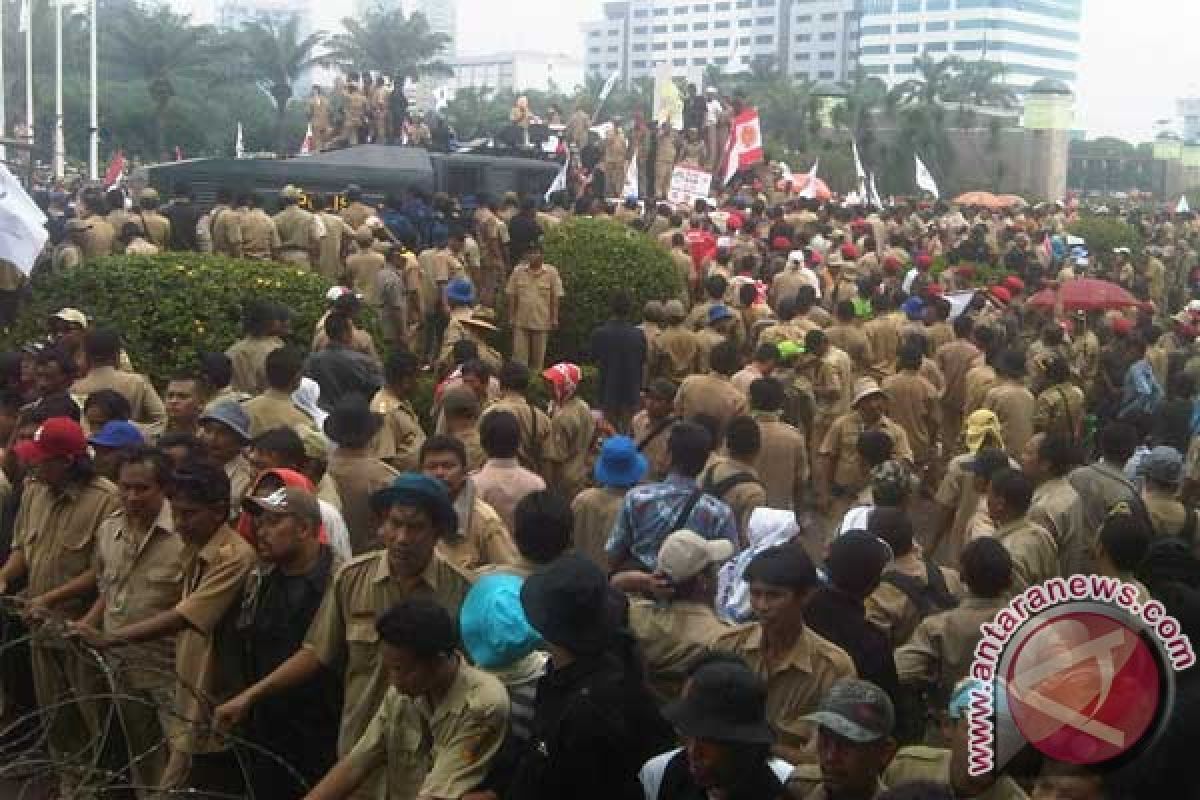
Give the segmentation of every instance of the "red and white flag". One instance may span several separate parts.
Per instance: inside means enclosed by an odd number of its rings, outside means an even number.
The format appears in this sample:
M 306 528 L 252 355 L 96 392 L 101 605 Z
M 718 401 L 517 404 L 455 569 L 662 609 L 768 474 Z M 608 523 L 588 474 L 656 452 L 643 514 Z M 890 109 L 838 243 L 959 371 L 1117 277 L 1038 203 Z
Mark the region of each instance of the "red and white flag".
M 300 149 L 299 154 L 303 156 L 311 155 L 313 150 L 313 133 L 311 123 L 308 127 Z
M 723 182 L 728 183 L 737 172 L 762 162 L 764 157 L 763 143 L 758 112 L 752 108 L 747 108 L 734 118 L 723 171 Z
M 124 170 L 126 162 L 123 152 L 119 149 L 110 161 L 104 177 L 104 184 L 105 188 L 110 188 L 121 183 L 124 177 Z
M 175 161 L 183 161 L 183 152 L 180 146 L 176 145 L 175 148 Z

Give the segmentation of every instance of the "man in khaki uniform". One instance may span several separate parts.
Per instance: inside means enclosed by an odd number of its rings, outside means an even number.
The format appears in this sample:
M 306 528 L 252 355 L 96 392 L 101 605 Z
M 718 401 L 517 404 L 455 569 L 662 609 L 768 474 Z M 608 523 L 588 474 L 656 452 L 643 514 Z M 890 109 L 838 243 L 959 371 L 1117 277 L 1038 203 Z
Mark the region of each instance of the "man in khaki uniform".
M 116 232 L 105 218 L 108 209 L 104 196 L 97 190 L 84 191 L 81 198 L 82 202 L 81 217 L 89 226 L 83 233 L 82 248 L 85 261 L 93 261 L 113 254 Z
M 361 129 L 366 119 L 368 107 L 368 100 L 354 83 L 348 83 L 345 90 L 345 96 L 343 102 L 343 118 L 338 137 L 348 145 L 352 146 L 360 144 Z
M 216 202 L 209 214 L 210 233 L 214 253 L 232 258 L 241 258 L 243 253 L 242 222 L 242 215 L 233 208 L 234 196 L 230 188 L 223 186 L 216 191 Z
M 508 270 L 507 258 L 509 239 L 507 226 L 496 214 L 497 207 L 495 202 L 480 206 L 475 215 L 475 227 L 480 244 L 481 254 L 479 273 L 471 277 L 478 289 L 482 304 L 488 307 L 494 307 L 496 293 L 501 280 Z
M 15 457 L 32 468 L 31 478 L 26 481 L 14 526 L 12 552 L 0 572 L 0 594 L 10 594 L 24 579 L 30 612 L 36 616 L 52 613 L 73 621 L 84 615 L 96 584 L 92 570 L 96 531 L 117 508 L 116 487 L 109 481 L 77 466 L 88 465 L 87 443 L 80 425 L 67 417 L 54 417 L 43 422 L 32 439 L 15 445 Z M 83 688 L 87 667 L 64 644 L 52 638 L 35 640 L 30 644 L 31 668 L 36 702 L 44 712 L 43 722 L 51 755 L 58 758 L 78 758 L 99 734 L 94 720 L 88 725 L 84 708 L 71 699 Z
M 605 193 L 607 197 L 620 197 L 623 191 L 625 180 L 628 144 L 621 126 L 620 118 L 614 118 L 610 129 L 603 143 L 603 168 L 605 179 Z
M 847 353 L 852 358 L 856 375 L 866 375 L 871 368 L 873 363 L 870 342 L 857 320 L 854 305 L 848 299 L 838 303 L 835 311 L 837 323 L 825 330 L 827 338 L 833 346 Z
M 313 148 L 317 153 L 324 149 L 332 134 L 332 122 L 330 105 L 320 86 L 313 84 L 312 89 L 312 94 L 307 104 L 307 116 L 313 132 Z
M 966 376 L 971 367 L 982 360 L 982 354 L 971 340 L 973 321 L 968 315 L 964 314 L 956 318 L 953 325 L 956 339 L 938 348 L 934 355 L 934 361 L 944 377 L 945 383 L 940 402 L 940 429 L 943 433 L 943 462 L 958 451 L 957 437 L 962 428 L 966 398 Z
M 527 397 L 531 373 L 529 369 L 517 362 L 506 362 L 499 375 L 500 394 L 483 412 L 479 419 L 481 428 L 484 417 L 498 410 L 508 411 L 516 418 L 520 431 L 517 458 L 521 465 L 529 470 L 540 473 L 548 450 L 551 426 L 549 417 L 539 408 L 530 403 Z
M 242 218 L 242 253 L 244 258 L 262 261 L 273 260 L 279 252 L 282 244 L 275 221 L 261 208 L 261 197 L 256 193 L 245 193 L 239 200 Z
M 733 545 L 727 539 L 707 540 L 692 531 L 684 529 L 669 534 L 660 548 L 657 562 L 658 574 L 667 578 L 673 587 L 672 597 L 665 604 L 648 596 L 655 579 L 645 573 L 627 573 L 614 577 L 614 585 L 630 593 L 629 628 L 639 643 L 653 689 L 660 700 L 667 702 L 678 699 L 691 669 L 713 646 L 717 639 L 731 630 L 714 612 L 719 566 L 733 556 Z M 633 595 L 641 588 L 647 589 L 647 596 Z
M 588 477 L 588 459 L 597 425 L 588 404 L 577 394 L 582 378 L 582 372 L 577 365 L 563 362 L 543 370 L 542 376 L 549 384 L 552 398 L 549 436 L 545 456 L 545 477 L 547 484 L 565 498 L 573 498 L 586 486 Z
M 921 364 L 921 353 L 914 347 L 905 344 L 897 354 L 896 373 L 883 380 L 882 388 L 888 399 L 889 414 L 898 425 L 905 430 L 912 448 L 919 477 L 925 478 L 938 460 L 940 392 L 917 372 Z
M 855 382 L 852 410 L 836 419 L 826 433 L 819 447 L 816 474 L 818 508 L 828 513 L 835 524 L 868 482 L 868 472 L 857 447 L 859 436 L 867 430 L 878 430 L 888 434 L 893 443 L 893 458 L 913 466 L 913 454 L 905 431 L 886 415 L 887 397 L 872 378 L 862 378 Z
M 351 231 L 339 215 L 332 212 L 328 195 L 318 194 L 312 197 L 314 213 L 319 219 L 325 230 L 325 234 L 321 241 L 319 257 L 317 263 L 317 270 L 322 276 L 335 283 L 340 282 L 344 269 L 344 260 Z
M 370 118 L 372 130 L 372 142 L 378 144 L 386 144 L 389 140 L 389 106 L 392 87 L 381 78 L 379 83 L 372 88 L 370 99 Z
M 755 508 L 767 505 L 767 494 L 754 465 L 762 445 L 761 435 L 757 424 L 751 417 L 739 416 L 732 420 L 725 431 L 723 455 L 714 455 L 698 479 L 701 489 L 726 503 L 733 512 L 738 525 L 741 547 L 748 544 L 747 530 L 750 517 Z
M 722 432 L 734 417 L 744 415 L 748 409 L 747 398 L 731 382 L 731 377 L 738 367 L 738 357 L 736 347 L 731 341 L 724 341 L 715 346 L 710 355 L 712 373 L 688 376 L 680 386 L 675 401 L 675 413 L 682 418 L 690 418 L 697 414 L 708 414 L 717 420 Z
M 804 435 L 795 427 L 782 420 L 782 411 L 785 398 L 784 386 L 774 378 L 762 378 L 751 383 L 749 394 L 752 418 L 758 423 L 762 444 L 754 465 L 766 491 L 765 505 L 774 509 L 794 510 L 801 508 L 810 473 L 809 447 Z
M 1023 383 L 1025 360 L 1022 351 L 1010 350 L 1001 355 L 995 369 L 1001 381 L 986 392 L 981 408 L 993 411 L 1000 420 L 1005 446 L 1011 455 L 1019 455 L 1034 432 L 1034 419 L 1036 408 L 1036 399 Z
M 285 344 L 281 336 L 287 331 L 286 311 L 261 301 L 249 301 L 244 309 L 243 324 L 244 336 L 224 352 L 232 362 L 232 377 L 230 388 L 233 392 L 254 395 L 266 390 L 265 361 L 267 355 Z
M 577 150 L 581 150 L 587 145 L 591 118 L 589 114 L 581 107 L 577 106 L 575 110 L 567 120 L 564 137 L 569 146 L 573 147 Z
M 304 646 L 274 671 L 217 710 L 217 718 L 224 726 L 236 723 L 259 701 L 307 680 L 323 668 L 343 671 L 346 697 L 355 700 L 344 704 L 338 742 L 338 755 L 345 756 L 355 747 L 375 716 L 390 686 L 375 619 L 401 601 L 412 598 L 429 598 L 441 605 L 456 618 L 471 581 L 465 574 L 436 553 L 436 543 L 457 528 L 457 519 L 446 488 L 439 480 L 408 472 L 372 496 L 372 506 L 382 515 L 379 536 L 384 548 L 355 557 L 337 573 L 309 630 Z M 385 775 L 375 769 L 352 797 L 362 800 L 380 798 Z
M 605 438 L 593 472 L 598 487 L 583 489 L 570 503 L 574 521 L 573 538 L 576 551 L 587 557 L 603 570 L 610 569 L 605 546 L 629 489 L 645 476 L 649 460 L 638 451 L 637 443 L 627 436 L 617 435 Z
M 65 226 L 66 240 L 55 247 L 53 251 L 51 263 L 52 269 L 57 272 L 78 267 L 84 263 L 84 254 L 82 245 L 85 239 L 85 234 L 88 229 L 88 223 L 79 219 L 69 219 Z
M 248 494 L 259 473 L 242 452 L 250 442 L 249 418 L 239 402 L 228 399 L 215 402 L 206 409 L 199 419 L 198 439 L 204 449 L 204 455 L 211 461 L 222 466 L 231 486 L 231 497 L 230 518 L 235 519 L 240 516 L 242 499 Z
M 351 231 L 356 231 L 363 227 L 370 218 L 376 214 L 376 210 L 370 206 L 362 202 L 362 190 L 357 186 L 353 184 L 347 187 L 345 194 L 348 204 L 340 213 L 342 220 Z
M 678 390 L 675 384 L 663 377 L 652 381 L 643 393 L 643 409 L 634 415 L 632 423 L 632 435 L 638 451 L 647 459 L 648 465 L 644 479 L 648 482 L 662 481 L 666 478 L 670 465 L 668 442 L 671 428 L 681 419 L 673 414 L 674 402 Z
M 1036 397 L 1033 425 L 1035 431 L 1064 437 L 1075 442 L 1081 441 L 1086 411 L 1086 398 L 1083 390 L 1072 381 L 1068 360 L 1060 355 L 1053 355 L 1045 364 L 1044 371 L 1046 388 Z
M 806 600 L 817 584 L 816 569 L 801 547 L 790 544 L 769 548 L 751 560 L 743 576 L 749 582 L 751 603 L 758 621 L 734 628 L 717 639 L 713 649 L 738 653 L 767 684 L 767 717 L 778 734 L 774 753 L 790 763 L 810 762 L 814 732 L 803 716 L 816 710 L 822 697 L 839 679 L 856 677 L 855 665 L 846 652 L 814 632 L 804 624 L 803 611 Z
M 308 268 L 319 258 L 322 230 L 312 213 L 298 206 L 302 193 L 297 187 L 289 185 L 280 192 L 280 200 L 284 209 L 273 217 L 280 241 L 277 259 L 282 262 Z
M 76 626 L 87 639 L 103 639 L 121 629 L 172 610 L 181 599 L 183 542 L 174 530 L 172 511 L 165 497 L 173 466 L 163 455 L 147 451 L 133 453 L 117 470 L 121 507 L 102 522 L 96 534 L 95 565 L 98 596 L 90 611 Z M 135 782 L 148 788 L 160 785 L 169 752 L 161 745 L 168 732 L 173 730 L 173 680 L 153 666 L 174 663 L 176 641 L 172 635 L 138 646 L 125 653 L 113 653 L 114 672 L 121 694 L 130 698 L 115 700 Z M 137 669 L 141 663 L 152 668 Z
M 365 783 L 373 787 L 372 776 L 382 775 L 385 787 L 379 794 L 390 798 L 461 797 L 480 785 L 509 734 L 509 697 L 504 685 L 493 675 L 470 666 L 456 650 L 456 620 L 425 598 L 412 598 L 388 610 L 374 626 L 383 643 L 382 658 L 385 665 L 404 664 L 403 672 L 392 665 L 388 689 L 361 738 L 313 790 L 313 797 L 344 797 Z
M 166 412 L 161 399 L 148 378 L 141 374 L 123 371 L 117 367 L 121 352 L 120 339 L 115 331 L 94 328 L 85 335 L 84 350 L 88 365 L 88 372 L 71 386 L 71 393 L 85 398 L 93 393 L 103 389 L 111 389 L 122 395 L 130 403 L 130 420 L 138 424 L 145 435 L 150 436 L 161 433 L 166 423 Z
M 383 427 L 383 416 L 371 412 L 365 400 L 355 395 L 350 395 L 336 406 L 324 422 L 324 433 L 337 447 L 329 459 L 327 473 L 333 481 L 342 502 L 343 516 L 347 526 L 352 551 L 357 555 L 377 548 L 375 518 L 370 505 L 370 497 L 377 491 L 390 484 L 397 474 L 396 470 L 374 455 L 377 449 L 374 441 Z
M 1088 574 L 1094 571 L 1092 546 L 1096 534 L 1086 530 L 1082 499 L 1066 478 L 1073 465 L 1074 448 L 1072 440 L 1062 436 L 1039 433 L 1031 437 L 1021 456 L 1022 467 L 1035 486 L 1029 513 L 1029 519 L 1049 532 L 1057 546 L 1059 570 L 1062 575 Z
M 160 197 L 156 189 L 146 188 L 139 192 L 138 201 L 140 210 L 131 216 L 136 220 L 140 221 L 148 239 L 162 251 L 167 251 L 170 240 L 170 222 L 158 212 L 160 201 Z
M 677 299 L 671 299 L 664 304 L 664 316 L 667 327 L 649 342 L 648 355 L 648 371 L 651 377 L 656 377 L 679 383 L 691 376 L 698 369 L 700 353 L 700 344 L 695 333 L 685 323 L 686 316 L 683 303 Z
M 1032 482 L 1019 470 L 1004 469 L 992 476 L 987 497 L 988 513 L 996 525 L 995 536 L 1009 552 L 1013 562 L 1012 592 L 1016 593 L 1060 575 L 1057 546 L 1053 537 L 1042 527 L 1032 522 L 1028 517 L 1034 490 Z
M 315 426 L 312 418 L 295 405 L 291 395 L 300 387 L 305 357 L 299 349 L 293 346 L 285 346 L 270 353 L 266 360 L 267 391 L 244 402 L 242 407 L 249 419 L 249 430 L 252 440 L 269 430 L 281 427 L 298 429 Z
M 354 244 L 354 252 L 345 259 L 345 271 L 354 289 L 363 296 L 368 306 L 377 311 L 379 307 L 378 286 L 378 275 L 386 266 L 386 258 L 381 254 L 373 250 L 371 246 L 375 241 L 374 232 L 368 227 L 364 226 L 356 231 L 353 236 Z
M 370 401 L 370 411 L 383 417 L 385 434 L 378 437 L 381 442 L 386 442 L 390 445 L 385 452 L 377 452 L 376 456 L 401 472 L 415 471 L 419 464 L 419 452 L 426 438 L 415 409 L 410 400 L 416 390 L 419 365 L 418 359 L 408 351 L 398 350 L 390 354 L 384 366 L 385 384 Z
M 812 462 L 816 461 L 816 450 L 824 440 L 826 434 L 837 419 L 850 411 L 854 394 L 853 362 L 846 353 L 830 344 L 822 330 L 809 330 L 804 337 L 804 348 L 807 356 L 797 370 L 809 378 L 813 392 L 814 408 L 811 435 L 808 440 L 812 453 Z
M 531 371 L 540 372 L 544 367 L 545 355 L 549 333 L 557 329 L 559 322 L 559 307 L 565 293 L 557 268 L 544 263 L 540 241 L 529 244 L 526 253 L 526 262 L 515 267 L 507 285 L 508 317 L 513 327 L 513 360 L 528 366 Z
M 655 157 L 654 188 L 655 198 L 664 199 L 669 192 L 672 173 L 676 162 L 677 150 L 677 139 L 676 134 L 669 121 L 664 121 L 655 135 Z

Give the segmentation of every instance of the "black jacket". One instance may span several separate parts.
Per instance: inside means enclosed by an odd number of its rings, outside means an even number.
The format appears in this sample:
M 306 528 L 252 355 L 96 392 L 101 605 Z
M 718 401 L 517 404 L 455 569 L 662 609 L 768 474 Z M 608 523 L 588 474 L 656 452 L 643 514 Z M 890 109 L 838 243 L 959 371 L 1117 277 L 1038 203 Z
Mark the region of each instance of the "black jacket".
M 708 795 L 705 789 L 696 784 L 690 772 L 685 749 L 681 750 L 667 764 L 656 800 L 708 800 Z M 742 780 L 739 785 L 727 789 L 726 800 L 786 800 L 789 796 L 785 788 L 769 765 L 763 761 L 753 772 L 740 776 Z
M 645 362 L 647 355 L 647 344 L 644 332 L 624 320 L 609 320 L 595 330 L 591 338 L 590 348 L 592 357 L 600 369 L 599 407 L 606 411 L 633 410 L 638 406 Z

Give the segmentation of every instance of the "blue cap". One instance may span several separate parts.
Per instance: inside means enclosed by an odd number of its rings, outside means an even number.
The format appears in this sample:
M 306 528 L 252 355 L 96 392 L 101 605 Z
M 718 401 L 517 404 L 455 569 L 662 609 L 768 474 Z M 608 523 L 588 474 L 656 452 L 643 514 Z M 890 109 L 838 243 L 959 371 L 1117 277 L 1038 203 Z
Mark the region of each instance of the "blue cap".
M 594 475 L 598 483 L 605 486 L 620 487 L 634 486 L 646 473 L 649 461 L 638 449 L 633 439 L 627 436 L 617 435 L 604 440 L 601 451 L 594 467 Z
M 127 421 L 121 420 L 113 420 L 104 424 L 102 428 L 88 440 L 91 445 L 116 449 L 137 447 L 145 444 L 144 437 L 136 426 Z
M 382 513 L 395 505 L 406 505 L 419 507 L 427 511 L 431 516 L 435 525 L 453 533 L 458 527 L 458 519 L 446 486 L 442 481 L 417 472 L 407 472 L 398 475 L 389 486 L 379 490 L 370 495 L 369 502 L 371 509 L 376 513 Z
M 910 297 L 902 304 L 901 309 L 910 320 L 919 320 L 923 316 L 925 308 L 925 303 L 920 297 Z
M 464 599 L 460 612 L 460 634 L 467 653 L 473 662 L 484 669 L 499 669 L 512 665 L 538 648 L 542 639 L 527 621 L 520 597 L 523 578 L 508 574 L 490 574 L 482 577 L 474 584 Z
M 475 301 L 475 294 L 473 286 L 468 279 L 459 277 L 452 280 L 448 285 L 446 291 L 447 302 L 455 303 L 459 305 L 474 305 Z
M 733 312 L 724 304 L 718 304 L 710 307 L 708 313 L 708 323 L 711 324 L 734 316 Z
M 239 402 L 232 400 L 224 400 L 206 409 L 199 418 L 200 422 L 211 420 L 224 424 L 245 441 L 249 442 L 253 438 L 250 433 L 250 418 Z
M 951 699 L 948 706 L 948 716 L 953 720 L 962 719 L 970 705 L 972 692 L 989 692 L 989 687 L 984 682 L 976 678 L 964 678 L 954 687 Z

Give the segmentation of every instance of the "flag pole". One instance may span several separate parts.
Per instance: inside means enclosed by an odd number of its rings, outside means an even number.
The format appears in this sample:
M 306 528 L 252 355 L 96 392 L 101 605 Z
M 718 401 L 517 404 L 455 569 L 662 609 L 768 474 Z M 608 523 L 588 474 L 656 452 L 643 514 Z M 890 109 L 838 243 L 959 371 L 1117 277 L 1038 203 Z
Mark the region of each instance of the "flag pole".
M 90 90 L 89 113 L 89 174 L 90 180 L 95 181 L 98 177 L 98 70 L 97 49 L 97 31 L 98 27 L 97 6 L 97 0 L 90 0 Z
M 6 85 L 4 73 L 3 30 L 3 14 L 4 0 L 0 0 L 0 137 L 4 137 L 6 132 Z M 0 162 L 6 160 L 7 156 L 6 148 L 0 144 Z
M 21 22 L 24 27 L 25 39 L 25 113 L 26 137 L 30 146 L 34 144 L 35 136 L 33 90 L 32 31 L 32 8 L 30 4 L 33 0 L 23 0 Z M 30 163 L 33 164 L 33 153 L 31 149 L 29 155 Z
M 55 11 L 55 121 L 53 163 L 54 177 L 60 181 L 65 178 L 65 143 L 63 125 L 63 66 L 62 29 L 62 0 L 54 0 Z

